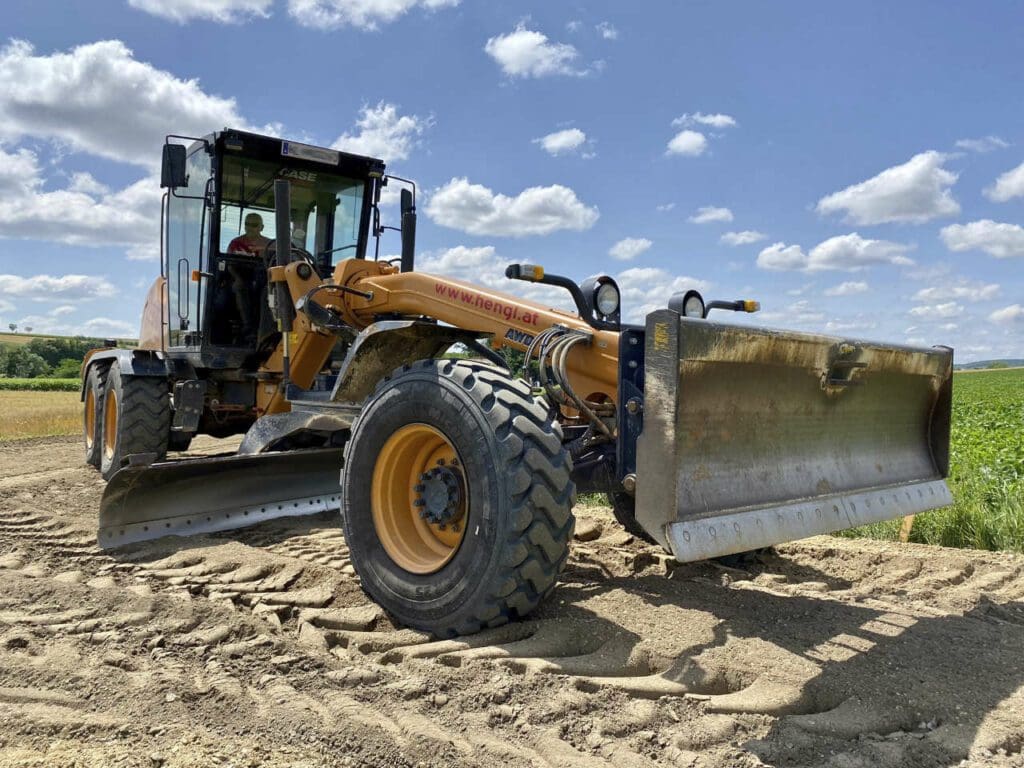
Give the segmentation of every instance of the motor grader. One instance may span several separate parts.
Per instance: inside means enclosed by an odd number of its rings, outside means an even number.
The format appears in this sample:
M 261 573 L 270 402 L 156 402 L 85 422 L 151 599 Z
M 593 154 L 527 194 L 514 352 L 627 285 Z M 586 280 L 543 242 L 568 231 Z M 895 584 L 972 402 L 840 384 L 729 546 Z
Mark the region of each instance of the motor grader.
M 712 321 L 709 311 L 755 311 L 755 301 L 706 301 L 696 290 L 675 296 L 638 325 L 622 322 L 617 283 L 603 274 L 579 284 L 535 265 L 510 264 L 506 277 L 563 288 L 576 306 L 572 313 L 470 283 L 415 270 L 415 186 L 386 172 L 381 160 L 228 129 L 200 138 L 169 136 L 163 148 L 161 274 L 147 295 L 138 349 L 107 347 L 89 352 L 82 369 L 86 458 L 108 481 L 100 509 L 99 543 L 110 548 L 160 536 L 211 533 L 279 517 L 340 509 L 346 543 L 363 588 L 401 623 L 448 637 L 526 616 L 552 590 L 568 556 L 576 492 L 606 493 L 626 530 L 661 545 L 681 563 L 725 555 L 946 506 L 953 350 L 896 346 Z M 166 460 L 198 434 L 244 436 L 234 455 Z M 230 252 L 228 245 L 254 211 L 273 224 L 270 244 L 257 256 Z M 381 225 L 381 196 L 387 185 L 401 185 L 401 227 Z M 381 235 L 391 228 L 401 232 L 401 257 L 380 258 Z

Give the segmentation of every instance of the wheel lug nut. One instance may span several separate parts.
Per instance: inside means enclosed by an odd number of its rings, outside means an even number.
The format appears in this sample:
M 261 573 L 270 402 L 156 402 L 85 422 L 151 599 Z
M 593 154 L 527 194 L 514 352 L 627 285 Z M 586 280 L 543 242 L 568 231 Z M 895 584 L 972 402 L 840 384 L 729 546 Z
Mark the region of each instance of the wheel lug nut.
M 413 490 L 418 493 L 421 493 L 425 491 L 425 485 L 421 483 L 414 486 Z
M 426 481 L 429 477 L 429 475 L 425 472 L 420 475 L 420 480 L 422 481 Z
M 438 459 L 437 461 L 437 465 L 442 467 L 445 466 L 445 460 L 443 459 Z
M 423 499 L 419 498 L 415 500 L 414 501 L 414 506 L 418 507 L 422 507 L 426 506 L 426 501 Z

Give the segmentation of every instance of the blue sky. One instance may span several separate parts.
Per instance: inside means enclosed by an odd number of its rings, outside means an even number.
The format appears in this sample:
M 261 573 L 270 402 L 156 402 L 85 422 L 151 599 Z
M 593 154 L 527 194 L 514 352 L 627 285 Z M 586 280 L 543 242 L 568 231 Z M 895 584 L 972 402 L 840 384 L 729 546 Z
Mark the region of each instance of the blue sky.
M 135 336 L 145 289 L 155 276 L 159 190 L 153 175 L 164 133 L 202 134 L 231 124 L 384 157 L 393 173 L 418 181 L 420 266 L 503 288 L 503 265 L 527 260 L 579 279 L 600 271 L 616 276 L 623 285 L 626 315 L 634 321 L 684 287 L 698 286 L 711 298 L 757 298 L 764 312 L 739 321 L 899 342 L 954 345 L 959 361 L 1024 355 L 1024 120 L 1019 6 L 1012 3 L 486 3 L 474 0 L 133 0 L 83 3 L 6 1 L 0 11 L 0 328 L 12 322 L 36 331 Z

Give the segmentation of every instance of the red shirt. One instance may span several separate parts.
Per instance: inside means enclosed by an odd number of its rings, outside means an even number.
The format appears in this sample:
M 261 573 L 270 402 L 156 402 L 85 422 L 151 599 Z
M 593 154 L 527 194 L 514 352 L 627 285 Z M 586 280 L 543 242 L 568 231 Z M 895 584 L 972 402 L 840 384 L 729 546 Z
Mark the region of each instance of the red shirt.
M 239 253 L 254 256 L 261 256 L 264 249 L 270 241 L 265 238 L 260 237 L 261 242 L 254 244 L 250 244 L 247 240 L 244 234 L 233 239 L 229 244 L 227 251 L 229 253 Z

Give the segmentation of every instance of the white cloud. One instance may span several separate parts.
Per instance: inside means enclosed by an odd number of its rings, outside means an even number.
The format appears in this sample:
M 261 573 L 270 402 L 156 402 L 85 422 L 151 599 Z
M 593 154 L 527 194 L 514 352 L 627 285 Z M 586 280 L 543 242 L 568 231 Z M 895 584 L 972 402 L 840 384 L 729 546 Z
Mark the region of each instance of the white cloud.
M 108 194 L 110 190 L 108 186 L 99 182 L 91 174 L 83 172 L 77 172 L 72 174 L 70 182 L 66 188 L 70 192 L 79 193 L 94 196 L 100 196 Z
M 704 152 L 707 146 L 707 139 L 702 133 L 688 129 L 679 132 L 671 139 L 667 146 L 666 153 L 668 155 L 699 156 Z
M 1019 225 L 1006 223 L 998 223 L 988 219 L 984 219 L 964 224 L 947 225 L 940 231 L 940 235 L 947 248 L 955 252 L 979 250 L 997 258 L 1024 257 L 1024 228 Z
M 1024 196 L 1024 162 L 1016 167 L 1000 175 L 996 180 L 992 187 L 987 188 L 984 193 L 988 198 L 996 202 L 1005 202 L 1015 197 Z
M 866 320 L 830 320 L 825 323 L 823 331 L 827 333 L 844 333 L 852 331 L 866 331 L 875 329 L 878 325 L 877 322 Z
M 537 78 L 552 75 L 578 75 L 583 73 L 573 68 L 573 63 L 578 57 L 578 52 L 575 47 L 569 44 L 551 42 L 543 33 L 527 29 L 524 24 L 520 22 L 513 32 L 489 38 L 485 45 L 484 49 L 500 66 L 508 77 Z
M 719 129 L 729 127 L 733 127 L 737 124 L 734 118 L 728 115 L 719 113 L 713 114 L 706 114 L 699 112 L 694 113 L 685 113 L 681 116 L 673 120 L 672 126 L 685 126 L 702 125 Z
M 81 335 L 91 336 L 114 337 L 132 337 L 136 335 L 138 331 L 137 326 L 131 324 L 123 321 L 103 317 L 99 317 L 88 320 L 80 326 L 81 330 Z
M 1024 307 L 1019 304 L 1014 304 L 1004 308 L 994 311 L 989 315 L 989 319 L 993 322 L 1003 324 L 1008 324 L 1016 322 L 1024 322 Z
M 36 154 L 27 149 L 19 149 L 12 153 L 6 153 L 0 146 L 0 193 L 6 194 L 23 194 L 28 190 L 37 185 L 40 171 Z
M 957 285 L 947 282 L 940 285 L 920 289 L 914 296 L 913 300 L 923 302 L 932 302 L 950 299 L 962 299 L 974 301 L 990 300 L 999 294 L 1001 287 L 997 284 L 985 284 L 961 280 Z
M 677 203 L 674 202 L 664 204 L 660 204 L 656 206 L 656 211 L 661 212 L 668 212 L 674 209 Z
M 627 322 L 639 322 L 653 310 L 667 307 L 669 298 L 674 294 L 693 289 L 705 292 L 711 288 L 712 284 L 706 281 L 686 276 L 675 276 L 663 269 L 647 267 L 636 267 L 627 269 L 615 276 L 622 296 L 623 320 Z
M 115 192 L 110 192 L 87 174 L 76 174 L 68 187 L 44 192 L 44 182 L 36 156 L 27 149 L 8 154 L 0 147 L 0 237 L 42 240 L 78 245 L 114 245 L 159 247 L 159 210 L 161 191 L 156 179 L 147 177 Z
M 407 159 L 418 138 L 431 121 L 412 115 L 399 115 L 397 105 L 381 102 L 374 107 L 363 106 L 356 122 L 357 134 L 346 133 L 335 140 L 331 147 L 344 151 L 379 158 L 388 162 Z
M 53 139 L 79 151 L 154 168 L 159 165 L 161 147 L 168 132 L 199 136 L 226 125 L 243 128 L 248 125 L 238 112 L 236 101 L 206 94 L 196 80 L 183 80 L 134 58 L 132 51 L 120 41 L 114 40 L 87 44 L 47 56 L 36 56 L 32 44 L 15 40 L 0 50 L 0 140 L 14 141 L 26 136 Z
M 757 266 L 763 269 L 777 271 L 797 270 L 806 268 L 808 258 L 799 245 L 787 245 L 783 242 L 778 242 L 761 250 L 757 258 Z
M 960 212 L 960 206 L 952 196 L 950 188 L 957 180 L 957 175 L 942 167 L 948 156 L 934 151 L 927 151 L 916 155 L 904 164 L 888 168 L 872 178 L 824 197 L 817 203 L 816 210 L 821 214 L 845 213 L 844 221 L 861 225 L 872 225 L 890 222 L 920 223 L 939 217 L 955 216 Z
M 159 243 L 151 241 L 149 242 L 130 246 L 126 249 L 125 256 L 130 261 L 157 261 L 160 257 L 160 250 Z
M 729 222 L 733 220 L 733 215 L 730 209 L 723 207 L 705 206 L 699 208 L 695 214 L 689 217 L 689 221 L 700 224 L 716 222 Z
M 641 254 L 647 251 L 652 245 L 652 241 L 645 238 L 626 238 L 619 241 L 612 246 L 609 251 L 609 255 L 613 258 L 622 261 L 629 261 L 634 259 Z
M 998 137 L 990 135 L 985 137 L 974 139 L 962 139 L 955 142 L 957 148 L 979 153 L 983 153 L 999 149 L 1007 148 L 1011 145 L 1004 140 Z
M 571 128 L 552 133 L 532 141 L 538 144 L 553 157 L 561 154 L 574 152 L 587 142 L 586 134 L 582 130 L 575 128 Z
M 0 274 L 0 296 L 11 298 L 25 298 L 37 301 L 81 301 L 114 296 L 117 292 L 115 286 L 103 277 L 72 274 L 57 277 L 44 274 L 26 277 L 9 274 Z
M 465 177 L 453 179 L 432 194 L 426 208 L 426 213 L 436 224 L 476 235 L 510 236 L 543 235 L 562 229 L 581 231 L 590 228 L 599 218 L 597 207 L 588 207 L 579 200 L 573 190 L 561 185 L 528 188 L 514 197 L 498 194 L 483 185 L 471 184 Z
M 26 332 L 30 327 L 33 333 L 67 336 L 80 336 L 104 338 L 136 338 L 138 334 L 138 326 L 124 321 L 103 317 L 94 317 L 84 322 L 77 322 L 64 318 L 51 312 L 44 315 L 25 315 L 17 321 L 19 327 Z
M 194 19 L 206 20 L 224 23 L 239 23 L 252 18 L 269 18 L 269 8 L 274 0 L 127 0 L 130 6 L 148 13 L 182 24 Z
M 808 255 L 807 271 L 833 270 L 856 271 L 873 264 L 884 264 L 909 265 L 914 263 L 903 254 L 910 250 L 909 246 L 889 241 L 862 238 L 855 233 L 830 238 L 815 246 Z
M 288 0 L 288 14 L 302 26 L 322 30 L 331 30 L 349 26 L 365 30 L 375 30 L 382 24 L 390 23 L 418 6 L 429 12 L 457 6 L 461 0 Z
M 727 245 L 734 246 L 738 246 L 752 244 L 766 239 L 766 235 L 758 231 L 747 230 L 736 232 L 726 232 L 720 238 L 720 242 Z
M 807 300 L 800 300 L 781 310 L 770 311 L 763 311 L 756 316 L 755 321 L 774 322 L 783 322 L 787 325 L 817 325 L 825 321 L 825 314 L 817 309 Z
M 617 40 L 619 34 L 617 28 L 607 21 L 601 21 L 595 28 L 604 40 Z
M 16 306 L 12 303 L 4 299 L 0 299 L 0 313 L 12 313 L 16 310 Z
M 933 319 L 958 317 L 964 314 L 964 307 L 956 302 L 952 301 L 939 304 L 918 306 L 910 309 L 909 314 L 919 318 L 931 320 Z
M 867 292 L 869 288 L 868 283 L 861 281 L 846 281 L 824 291 L 825 296 L 847 296 Z
M 490 288 L 512 293 L 526 297 L 531 296 L 535 298 L 546 296 L 544 300 L 557 299 L 568 309 L 573 306 L 565 291 L 556 287 L 511 280 L 505 276 L 505 269 L 513 260 L 499 256 L 494 246 L 469 247 L 460 245 L 437 252 L 428 252 L 418 261 L 417 268 L 425 272 L 447 276 Z
M 61 305 L 50 310 L 48 314 L 53 317 L 61 317 L 76 312 L 75 307 L 70 305 Z
M 904 254 L 911 249 L 909 246 L 889 241 L 862 238 L 857 232 L 830 238 L 817 245 L 807 254 L 797 245 L 788 246 L 783 242 L 776 243 L 762 250 L 757 259 L 758 266 L 764 269 L 777 271 L 800 270 L 811 272 L 828 270 L 857 271 L 875 264 L 892 264 L 904 266 L 914 264 Z

